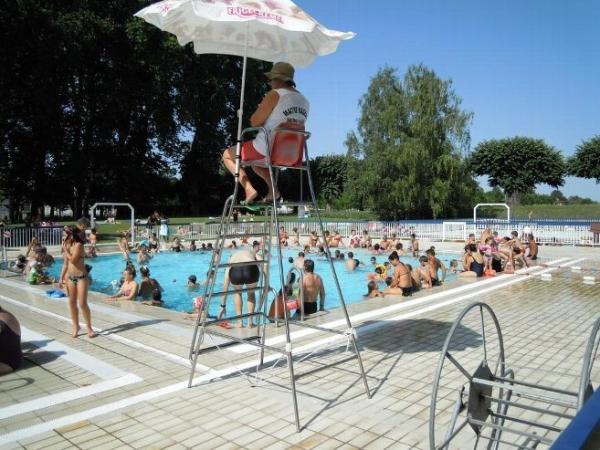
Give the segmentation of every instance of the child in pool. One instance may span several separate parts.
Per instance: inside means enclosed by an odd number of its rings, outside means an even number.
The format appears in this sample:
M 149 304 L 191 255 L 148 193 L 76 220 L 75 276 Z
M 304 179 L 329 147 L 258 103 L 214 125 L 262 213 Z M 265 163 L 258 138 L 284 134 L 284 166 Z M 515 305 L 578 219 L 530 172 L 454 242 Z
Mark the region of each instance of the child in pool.
M 455 274 L 459 272 L 460 272 L 458 268 L 458 260 L 454 259 L 450 261 L 450 265 L 449 272 Z
M 380 291 L 379 291 L 377 282 L 373 281 L 369 281 L 367 285 L 368 293 L 364 296 L 367 298 L 383 297 L 385 295 Z

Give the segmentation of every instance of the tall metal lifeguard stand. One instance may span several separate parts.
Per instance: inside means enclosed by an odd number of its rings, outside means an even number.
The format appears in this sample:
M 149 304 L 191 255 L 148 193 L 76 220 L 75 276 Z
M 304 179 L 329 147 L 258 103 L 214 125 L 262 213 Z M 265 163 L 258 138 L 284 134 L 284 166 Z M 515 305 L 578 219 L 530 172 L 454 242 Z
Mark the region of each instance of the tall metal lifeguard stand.
M 327 328 L 301 321 L 291 320 L 287 306 L 286 279 L 283 263 L 278 208 L 311 206 L 316 215 L 326 254 L 330 255 L 315 195 L 310 169 L 307 141 L 311 134 L 292 124 L 285 124 L 271 132 L 271 136 L 262 128 L 247 128 L 241 133 L 242 138 L 249 133 L 263 131 L 267 139 L 268 155 L 260 163 L 242 160 L 239 144 L 236 156 L 235 186 L 233 193 L 225 202 L 209 268 L 204 296 L 195 324 L 189 355 L 192 364 L 188 387 L 192 387 L 197 362 L 200 355 L 213 350 L 222 350 L 223 346 L 239 343 L 252 345 L 259 349 L 257 370 L 263 366 L 265 350 L 278 353 L 287 360 L 297 432 L 301 430 L 298 408 L 296 385 L 293 364 L 293 349 L 290 324 L 340 336 L 347 339 L 347 345 L 353 348 L 367 397 L 371 396 L 359 349 L 357 335 L 351 323 L 340 285 L 331 256 L 327 258 L 341 305 L 346 324 L 346 330 Z M 273 181 L 272 202 L 254 204 L 266 217 L 262 225 L 256 226 L 247 235 L 263 240 L 256 261 L 239 263 L 221 262 L 226 239 L 241 238 L 239 224 L 232 222 L 234 209 L 247 207 L 237 202 L 239 171 L 241 166 L 255 164 L 268 168 L 270 177 Z M 271 263 L 273 238 L 276 238 L 278 275 L 283 299 L 283 319 L 285 338 L 285 348 L 280 348 L 266 343 L 266 328 L 269 318 L 267 311 L 269 293 L 278 293 L 270 286 L 269 267 Z M 310 194 L 310 203 L 293 202 L 279 203 L 275 197 L 276 176 L 275 171 L 280 169 L 292 169 L 306 172 Z M 211 303 L 230 294 L 250 292 L 259 292 L 255 312 L 220 318 L 209 317 L 208 313 Z M 256 265 L 260 267 L 260 278 L 256 286 L 235 291 L 227 290 L 214 290 L 219 271 L 226 271 L 233 266 Z M 219 327 L 224 321 L 242 320 L 257 321 L 256 333 L 250 336 L 234 335 Z M 209 348 L 201 348 L 207 335 L 215 344 L 215 338 L 220 342 Z

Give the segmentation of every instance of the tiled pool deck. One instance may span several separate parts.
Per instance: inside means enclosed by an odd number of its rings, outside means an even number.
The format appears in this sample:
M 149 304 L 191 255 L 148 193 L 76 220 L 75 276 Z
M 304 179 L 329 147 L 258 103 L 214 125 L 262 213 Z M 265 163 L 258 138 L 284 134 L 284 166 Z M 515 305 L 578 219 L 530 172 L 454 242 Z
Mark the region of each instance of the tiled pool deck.
M 428 448 L 428 418 L 433 374 L 447 332 L 460 311 L 472 301 L 483 301 L 493 307 L 501 323 L 508 365 L 515 370 L 516 377 L 576 390 L 585 345 L 593 322 L 600 314 L 600 249 L 542 247 L 541 252 L 549 266 L 532 269 L 528 275 L 507 275 L 475 282 L 460 283 L 413 296 L 409 300 L 379 299 L 354 305 L 349 309 L 360 339 L 362 355 L 373 397 L 367 400 L 354 360 L 346 350 L 346 341 L 322 342 L 330 336 L 318 332 L 294 338 L 294 349 L 305 348 L 313 354 L 298 354 L 295 358 L 302 432 L 296 432 L 285 362 L 267 364 L 259 380 L 238 373 L 237 368 L 255 359 L 257 352 L 238 347 L 201 356 L 194 387 L 188 389 L 189 364 L 187 358 L 193 323 L 175 312 L 134 304 L 108 305 L 99 294 L 90 294 L 94 325 L 103 331 L 97 339 L 71 338 L 67 307 L 63 300 L 46 298 L 42 288 L 27 286 L 15 277 L 0 277 L 0 305 L 17 316 L 23 328 L 25 361 L 23 369 L 0 378 L 0 448 L 54 449 L 167 448 L 331 449 L 338 448 Z M 473 321 L 466 321 L 462 345 L 452 351 L 457 358 L 472 359 L 481 348 L 480 326 Z M 583 284 L 581 273 L 572 273 L 568 264 L 595 271 L 596 284 Z M 465 429 L 451 448 L 472 448 L 475 434 Z M 333 311 L 313 321 L 326 323 L 339 318 L 339 312 Z M 269 329 L 268 336 L 277 344 L 281 330 Z M 550 282 L 533 275 L 542 271 L 553 273 Z M 457 387 L 448 379 L 447 390 Z

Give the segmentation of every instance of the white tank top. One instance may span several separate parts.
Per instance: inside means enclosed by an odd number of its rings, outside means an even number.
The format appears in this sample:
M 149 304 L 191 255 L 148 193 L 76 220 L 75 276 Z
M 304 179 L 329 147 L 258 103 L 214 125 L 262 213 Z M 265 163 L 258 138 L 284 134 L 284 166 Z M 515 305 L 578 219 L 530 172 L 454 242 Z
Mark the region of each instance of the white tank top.
M 269 140 L 271 137 L 271 130 L 281 124 L 287 122 L 304 125 L 307 119 L 309 110 L 309 102 L 301 93 L 287 89 L 277 89 L 275 90 L 279 95 L 279 99 L 277 104 L 263 125 L 269 134 Z M 264 133 L 261 130 L 257 135 L 253 143 L 253 145 L 258 152 L 264 155 L 267 155 L 267 147 Z

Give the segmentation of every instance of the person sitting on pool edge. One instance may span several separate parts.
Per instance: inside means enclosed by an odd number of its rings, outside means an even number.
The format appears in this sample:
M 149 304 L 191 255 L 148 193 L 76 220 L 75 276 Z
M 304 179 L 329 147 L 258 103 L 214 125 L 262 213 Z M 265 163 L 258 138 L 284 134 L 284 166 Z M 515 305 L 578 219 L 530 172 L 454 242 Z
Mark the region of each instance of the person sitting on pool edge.
M 432 286 L 439 286 L 445 281 L 447 274 L 447 269 L 443 263 L 435 256 L 435 251 L 433 247 L 425 251 L 429 262 L 430 268 L 429 266 L 430 271 Z M 438 272 L 441 268 L 442 274 L 442 278 L 441 281 L 438 277 Z
M 294 80 L 294 67 L 286 62 L 276 62 L 270 72 L 264 73 L 270 82 L 271 88 L 250 118 L 251 127 L 264 127 L 270 138 L 274 129 L 285 123 L 291 123 L 303 126 L 307 120 L 310 107 L 307 99 L 297 90 Z M 259 163 L 264 161 L 268 151 L 267 146 L 267 137 L 264 132 L 260 131 L 254 140 L 244 142 L 241 150 L 243 158 Z M 273 201 L 273 192 L 278 200 L 281 196 L 277 186 L 273 186 L 268 168 L 251 165 L 254 172 L 266 182 L 268 190 L 264 201 Z M 252 203 L 258 196 L 258 192 L 251 183 L 245 170 L 240 167 L 238 180 L 245 192 L 245 203 Z M 232 146 L 224 151 L 222 157 L 224 165 L 231 174 L 235 176 L 236 164 L 236 147 Z
M 321 277 L 317 274 L 314 273 L 314 262 L 310 259 L 305 259 L 304 264 L 303 289 L 304 301 L 304 314 L 309 315 L 317 312 L 317 297 L 319 300 L 319 304 L 318 311 L 325 311 L 325 291 L 324 284 Z
M 21 331 L 19 323 L 15 316 L 9 312 L 0 307 L 0 375 L 10 373 L 18 369 L 22 362 L 21 337 Z
M 411 274 L 407 266 L 400 261 L 397 251 L 393 251 L 388 258 L 389 261 L 394 268 L 394 271 L 391 284 L 383 292 L 387 295 L 399 295 L 408 296 L 412 294 L 412 281 Z

